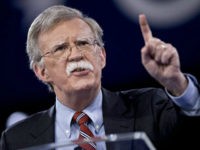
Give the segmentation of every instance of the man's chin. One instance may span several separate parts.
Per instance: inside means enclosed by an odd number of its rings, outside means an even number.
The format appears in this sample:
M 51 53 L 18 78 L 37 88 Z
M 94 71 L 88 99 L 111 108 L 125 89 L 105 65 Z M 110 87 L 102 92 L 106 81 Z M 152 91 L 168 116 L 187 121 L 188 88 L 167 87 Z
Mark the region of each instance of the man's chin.
M 77 81 L 75 85 L 74 83 L 74 88 L 75 90 L 80 92 L 81 91 L 87 91 L 96 89 L 98 86 L 99 85 L 94 82 L 92 82 L 92 80 L 87 81 L 89 80 L 80 80 L 82 81 Z
M 96 87 L 94 85 L 86 84 L 87 85 L 83 85 L 75 87 L 75 90 L 78 91 L 85 91 L 94 89 Z

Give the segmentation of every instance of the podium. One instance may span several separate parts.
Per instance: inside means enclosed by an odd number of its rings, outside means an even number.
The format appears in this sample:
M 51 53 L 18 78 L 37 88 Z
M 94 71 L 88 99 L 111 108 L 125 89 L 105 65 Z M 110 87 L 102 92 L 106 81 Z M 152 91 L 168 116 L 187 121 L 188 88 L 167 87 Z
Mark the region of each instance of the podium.
M 144 132 L 128 132 L 130 133 L 111 134 L 100 137 L 95 137 L 89 140 L 82 140 L 68 141 L 64 141 L 56 143 L 50 143 L 42 145 L 20 149 L 21 150 L 50 150 L 55 149 L 76 150 L 81 150 L 81 148 L 77 146 L 79 145 L 77 144 L 81 144 L 89 142 L 96 142 L 94 143 L 101 142 L 105 142 L 106 146 L 106 148 L 105 150 L 156 150 L 156 149 L 148 137 Z M 105 149 L 96 149 L 99 150 L 103 150 Z M 71 148 L 74 147 L 73 149 Z

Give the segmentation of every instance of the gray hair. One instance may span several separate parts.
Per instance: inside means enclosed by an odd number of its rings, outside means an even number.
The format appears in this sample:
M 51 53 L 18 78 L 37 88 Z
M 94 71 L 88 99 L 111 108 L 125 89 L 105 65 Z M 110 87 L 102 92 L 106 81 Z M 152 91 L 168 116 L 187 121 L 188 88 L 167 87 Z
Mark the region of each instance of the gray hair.
M 32 23 L 28 31 L 27 41 L 26 46 L 26 51 L 29 58 L 30 69 L 32 69 L 35 64 L 39 65 L 42 67 L 43 66 L 43 62 L 41 58 L 41 51 L 38 46 L 38 38 L 40 34 L 49 30 L 55 26 L 60 22 L 73 19 L 75 18 L 79 18 L 88 24 L 92 31 L 98 43 L 102 48 L 104 45 L 102 38 L 103 34 L 103 31 L 97 22 L 93 19 L 84 15 L 83 14 L 83 13 L 76 9 L 60 5 L 56 5 L 48 8 L 38 15 Z M 45 84 L 49 85 L 48 83 Z M 51 86 L 50 89 L 52 88 Z

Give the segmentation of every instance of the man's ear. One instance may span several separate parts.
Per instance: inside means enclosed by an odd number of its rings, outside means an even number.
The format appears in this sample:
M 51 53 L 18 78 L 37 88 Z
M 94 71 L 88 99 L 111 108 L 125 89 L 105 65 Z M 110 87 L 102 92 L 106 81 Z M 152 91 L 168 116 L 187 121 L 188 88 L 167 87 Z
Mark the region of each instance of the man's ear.
M 48 74 L 48 70 L 44 67 L 46 66 L 42 66 L 38 64 L 34 64 L 33 69 L 33 70 L 35 74 L 41 81 L 45 82 L 49 82 L 50 78 Z
M 101 48 L 101 54 L 100 54 L 102 65 L 102 70 L 106 65 L 106 53 L 105 48 Z

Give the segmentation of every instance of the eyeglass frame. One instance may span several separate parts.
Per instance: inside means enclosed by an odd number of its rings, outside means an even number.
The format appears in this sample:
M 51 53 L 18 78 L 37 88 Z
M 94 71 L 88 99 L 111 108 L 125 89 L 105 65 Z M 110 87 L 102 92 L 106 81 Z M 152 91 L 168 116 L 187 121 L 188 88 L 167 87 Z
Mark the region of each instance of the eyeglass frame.
M 40 57 L 40 61 L 43 57 L 47 57 L 47 55 L 52 55 L 49 57 L 53 56 L 51 57 L 56 59 L 60 59 L 59 57 L 57 58 L 53 55 L 58 51 L 59 51 L 58 48 L 60 47 L 67 46 L 69 47 L 65 48 L 66 49 L 62 51 L 64 51 L 62 55 L 64 55 L 64 53 L 67 57 L 64 58 L 68 58 L 71 53 L 73 48 L 76 47 L 76 49 L 82 52 L 83 51 L 87 51 L 87 49 L 83 50 L 81 50 L 80 45 L 77 44 L 80 44 L 82 42 L 88 42 L 85 44 L 88 44 L 88 46 L 94 46 L 99 45 L 98 41 L 94 38 L 79 38 L 79 39 L 77 38 L 73 43 L 73 45 L 71 45 L 68 43 L 62 43 L 56 46 L 57 47 L 53 49 L 46 52 L 42 55 Z M 67 53 L 68 51 L 69 53 L 70 54 L 66 55 Z

